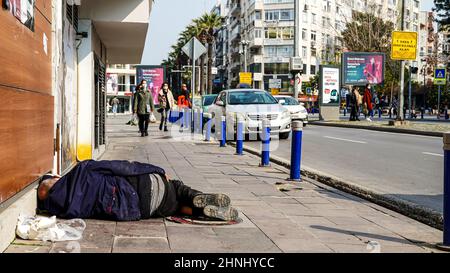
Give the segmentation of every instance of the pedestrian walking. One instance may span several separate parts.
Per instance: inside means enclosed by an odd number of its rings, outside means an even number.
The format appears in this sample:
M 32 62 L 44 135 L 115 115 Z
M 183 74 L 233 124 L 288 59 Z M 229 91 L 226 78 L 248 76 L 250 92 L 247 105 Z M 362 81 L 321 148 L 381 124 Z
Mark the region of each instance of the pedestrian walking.
M 168 83 L 163 83 L 163 84 L 160 91 L 159 90 L 158 98 L 160 109 L 158 109 L 158 112 L 161 113 L 161 122 L 159 128 L 159 130 L 163 130 L 163 127 L 165 132 L 168 131 L 167 126 L 167 121 L 169 113 L 170 110 L 174 107 L 175 103 L 175 101 L 172 93 L 169 87 Z
M 398 102 L 396 97 L 394 97 L 392 101 L 392 105 L 390 111 L 390 118 L 392 118 L 392 112 L 393 114 L 396 118 L 398 113 L 397 112 Z
M 363 96 L 361 95 L 358 87 L 356 87 L 355 92 L 355 94 L 357 102 L 357 107 L 356 120 L 359 121 L 360 121 L 359 117 L 361 113 L 361 109 L 363 102 Z
M 372 121 L 373 115 L 373 101 L 372 92 L 370 84 L 367 84 L 365 88 L 363 98 L 363 102 L 365 110 L 364 114 L 367 121 Z
M 178 106 L 180 111 L 184 108 L 189 108 L 193 105 L 191 105 L 190 97 L 190 93 L 188 89 L 186 84 L 182 84 L 180 97 L 179 95 L 178 98 L 177 104 Z
M 351 92 L 348 97 L 348 100 L 351 111 L 350 116 L 350 121 L 355 121 L 357 120 L 357 116 L 358 109 L 357 111 L 358 106 L 357 95 L 356 97 L 357 88 L 353 88 Z
M 118 111 L 118 108 L 120 104 L 120 100 L 116 97 L 115 97 L 111 100 L 112 110 L 113 113 L 115 117 Z
M 154 111 L 154 105 L 152 93 L 148 90 L 147 81 L 143 79 L 139 85 L 138 84 L 137 91 L 135 94 L 133 113 L 138 115 L 139 121 L 139 126 L 141 137 L 148 136 L 148 128 L 150 116 Z

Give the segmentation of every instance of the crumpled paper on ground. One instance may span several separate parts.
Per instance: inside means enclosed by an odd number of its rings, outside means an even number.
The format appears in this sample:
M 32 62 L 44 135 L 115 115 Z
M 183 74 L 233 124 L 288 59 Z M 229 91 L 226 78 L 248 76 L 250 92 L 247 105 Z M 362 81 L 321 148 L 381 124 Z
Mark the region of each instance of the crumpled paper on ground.
M 86 227 L 85 222 L 81 219 L 73 219 L 61 222 L 57 222 L 56 217 L 32 216 L 19 214 L 16 232 L 17 236 L 25 240 L 35 240 L 56 242 L 61 241 L 68 241 L 81 240 L 83 232 Z

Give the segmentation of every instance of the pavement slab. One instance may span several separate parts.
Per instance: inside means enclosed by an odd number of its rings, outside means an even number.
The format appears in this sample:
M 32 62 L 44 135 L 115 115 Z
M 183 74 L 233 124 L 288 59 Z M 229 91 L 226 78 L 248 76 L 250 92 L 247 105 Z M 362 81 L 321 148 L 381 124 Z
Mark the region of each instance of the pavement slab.
M 159 132 L 156 124 L 151 124 L 149 137 L 144 138 L 138 137 L 137 128 L 125 125 L 126 117 L 107 118 L 108 130 L 108 147 L 101 159 L 122 159 L 154 164 L 163 167 L 172 178 L 180 179 L 189 186 L 207 192 L 222 192 L 230 195 L 233 205 L 239 210 L 242 223 L 226 226 L 191 225 L 174 223 L 162 218 L 131 222 L 116 222 L 96 220 L 86 220 L 87 227 L 81 240 L 72 244 L 65 242 L 56 243 L 15 240 L 5 252 L 10 253 L 71 252 L 94 253 L 136 253 L 143 252 L 152 253 L 219 252 L 273 252 L 354 253 L 388 252 L 398 253 L 407 252 L 439 252 L 433 247 L 442 237 L 442 232 L 362 199 L 329 187 L 310 179 L 304 179 L 301 183 L 289 184 L 286 180 L 290 172 L 277 164 L 263 169 L 258 166 L 260 159 L 252 155 L 236 156 L 232 146 L 220 148 L 217 142 L 206 143 L 198 138 L 194 140 L 187 134 L 184 138 L 168 137 L 170 133 Z

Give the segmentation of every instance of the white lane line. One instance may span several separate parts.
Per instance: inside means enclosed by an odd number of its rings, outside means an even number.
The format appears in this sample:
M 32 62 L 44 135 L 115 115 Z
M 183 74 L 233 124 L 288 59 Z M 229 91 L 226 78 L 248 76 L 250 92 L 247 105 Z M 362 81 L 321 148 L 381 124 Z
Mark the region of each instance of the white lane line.
M 363 144 L 367 144 L 367 142 L 361 141 L 352 140 L 348 139 L 339 138 L 328 136 L 324 136 L 324 138 L 326 138 L 331 139 L 344 141 L 349 142 Z
M 437 156 L 442 157 L 445 155 L 434 153 L 426 152 L 422 152 L 422 154 L 426 155 Z

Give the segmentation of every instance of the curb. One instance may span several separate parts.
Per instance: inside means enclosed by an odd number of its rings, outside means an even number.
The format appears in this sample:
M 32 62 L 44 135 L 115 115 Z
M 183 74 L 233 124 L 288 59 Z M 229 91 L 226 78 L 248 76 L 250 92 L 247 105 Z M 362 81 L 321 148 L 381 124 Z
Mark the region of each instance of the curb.
M 348 128 L 361 129 L 377 131 L 396 133 L 408 134 L 417 135 L 428 136 L 439 137 L 443 137 L 443 133 L 441 132 L 422 131 L 409 129 L 393 128 L 388 128 L 371 126 L 359 125 L 342 124 L 336 123 L 329 123 L 313 121 L 308 122 L 310 125 L 323 126 L 333 127 Z
M 301 171 L 302 175 L 326 185 L 366 200 L 401 214 L 425 224 L 440 230 L 443 230 L 443 217 L 439 212 L 417 205 L 413 203 L 380 193 L 373 191 L 352 183 L 342 181 L 336 178 L 325 175 L 316 170 L 303 167 Z M 288 160 L 275 156 L 270 155 L 270 161 L 276 164 L 290 169 L 290 163 Z M 254 155 L 261 156 L 261 153 L 257 150 L 244 145 L 244 151 Z M 234 143 L 229 143 L 234 146 Z

